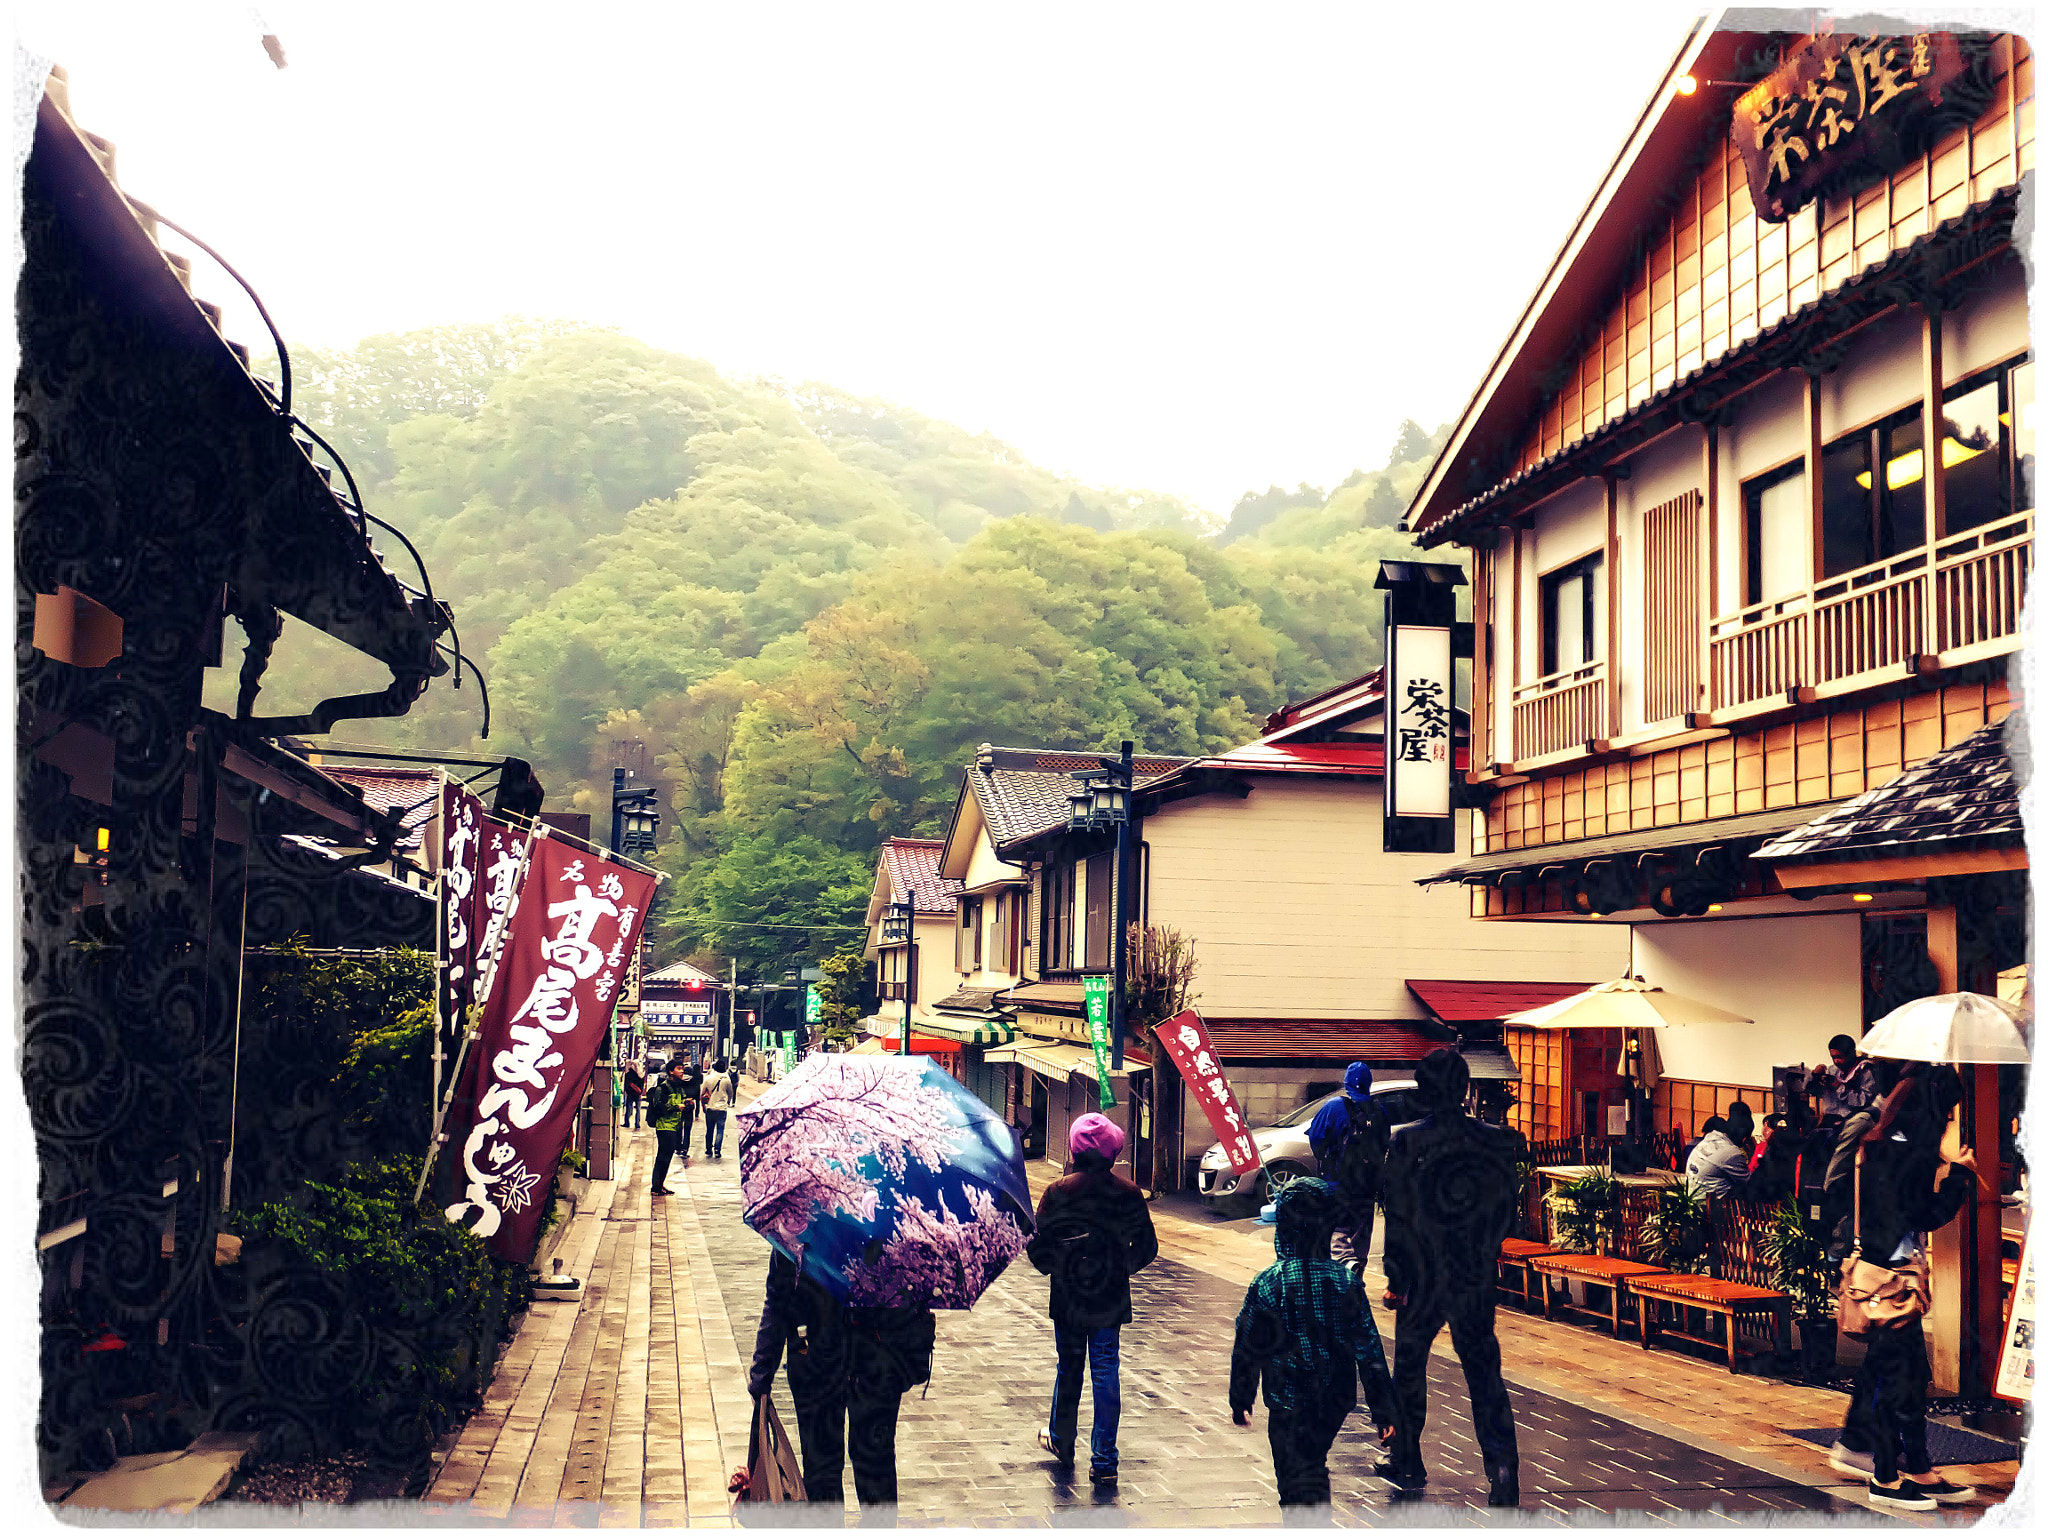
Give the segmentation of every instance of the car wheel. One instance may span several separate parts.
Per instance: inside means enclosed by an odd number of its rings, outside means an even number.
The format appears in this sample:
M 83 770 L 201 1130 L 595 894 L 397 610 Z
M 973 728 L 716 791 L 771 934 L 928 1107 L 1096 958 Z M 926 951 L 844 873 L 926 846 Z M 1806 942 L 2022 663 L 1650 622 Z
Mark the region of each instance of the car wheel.
M 1251 1175 L 1249 1185 L 1242 1184 L 1230 1196 L 1220 1198 L 1217 1203 L 1229 1220 L 1257 1216 L 1270 1197 L 1266 1171 L 1262 1168 Z
M 1275 1184 L 1282 1186 L 1293 1179 L 1313 1174 L 1315 1170 L 1297 1162 L 1282 1160 L 1271 1165 L 1265 1170 L 1267 1177 L 1267 1186 L 1270 1190 Z

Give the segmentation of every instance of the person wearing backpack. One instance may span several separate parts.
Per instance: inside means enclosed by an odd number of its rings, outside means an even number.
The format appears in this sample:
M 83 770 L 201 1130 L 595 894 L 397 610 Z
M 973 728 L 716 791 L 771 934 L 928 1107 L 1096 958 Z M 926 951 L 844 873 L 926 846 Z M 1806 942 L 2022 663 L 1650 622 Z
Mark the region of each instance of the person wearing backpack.
M 1388 1145 L 1389 1127 L 1384 1112 L 1374 1103 L 1371 1095 L 1372 1073 L 1366 1062 L 1354 1062 L 1347 1068 L 1344 1092 L 1324 1105 L 1311 1122 L 1308 1140 L 1318 1162 L 1318 1173 L 1337 1190 L 1338 1212 L 1331 1242 L 1331 1256 L 1339 1263 L 1348 1263 L 1362 1275 L 1371 1244 L 1380 1177 Z
M 1126 1140 L 1117 1124 L 1097 1112 L 1074 1120 L 1069 1135 L 1072 1170 L 1047 1188 L 1038 1206 L 1036 1231 L 1025 1251 L 1034 1267 L 1052 1278 L 1049 1311 L 1055 1330 L 1057 1365 L 1049 1422 L 1037 1441 L 1065 1469 L 1075 1461 L 1081 1376 L 1085 1364 L 1093 1384 L 1090 1481 L 1098 1486 L 1115 1487 L 1118 1477 L 1117 1433 L 1120 1415 L 1120 1328 L 1133 1321 L 1129 1277 L 1150 1263 L 1158 1253 L 1156 1235 L 1142 1191 L 1112 1167 Z
M 646 1106 L 648 1121 L 657 1133 L 657 1153 L 652 1172 L 651 1189 L 653 1196 L 668 1196 L 671 1192 L 666 1187 L 666 1175 L 682 1140 L 687 1062 L 680 1055 L 670 1061 L 667 1071 L 649 1093 Z

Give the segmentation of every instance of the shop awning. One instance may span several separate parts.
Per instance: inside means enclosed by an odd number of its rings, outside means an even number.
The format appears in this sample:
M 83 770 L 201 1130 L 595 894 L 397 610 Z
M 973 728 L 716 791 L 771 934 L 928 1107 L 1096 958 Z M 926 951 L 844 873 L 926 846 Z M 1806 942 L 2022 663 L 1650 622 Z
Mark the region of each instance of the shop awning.
M 1685 823 L 1481 855 L 1418 880 L 1421 886 L 1447 882 L 1492 883 L 1503 876 L 1577 864 L 1604 858 L 1633 857 L 1652 852 L 1670 852 L 1687 848 L 1725 845 L 1745 840 L 1773 838 L 1803 826 L 1828 812 L 1838 802 L 1783 808 L 1702 822 Z
M 1282 1019 L 1204 1018 L 1210 1038 L 1219 1056 L 1227 1062 L 1321 1062 L 1346 1063 L 1356 1060 L 1411 1063 L 1447 1041 L 1428 1034 L 1419 1022 L 1312 1019 Z
M 1092 1048 L 1053 1042 L 1029 1041 L 990 1049 L 983 1059 L 990 1064 L 1013 1062 L 1051 1078 L 1063 1080 L 1078 1072 L 1092 1080 L 1096 1079 L 1096 1067 Z
M 1452 981 L 1434 980 L 1410 980 L 1406 984 L 1410 992 L 1437 1018 L 1448 1024 L 1471 1024 L 1493 1022 L 1512 1014 L 1546 1005 L 1584 990 L 1593 982 Z

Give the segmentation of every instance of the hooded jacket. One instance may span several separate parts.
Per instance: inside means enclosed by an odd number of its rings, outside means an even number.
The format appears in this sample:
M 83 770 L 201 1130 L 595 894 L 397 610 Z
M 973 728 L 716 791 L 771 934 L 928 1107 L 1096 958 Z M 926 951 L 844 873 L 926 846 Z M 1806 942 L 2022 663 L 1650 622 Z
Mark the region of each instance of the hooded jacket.
M 1228 1393 L 1233 1412 L 1248 1411 L 1260 1389 L 1268 1409 L 1347 1411 L 1357 1403 L 1360 1378 L 1374 1423 L 1382 1426 L 1393 1422 L 1392 1383 L 1381 1342 L 1359 1275 L 1329 1256 L 1330 1234 L 1339 1210 L 1336 1191 L 1325 1179 L 1305 1177 L 1290 1182 L 1276 1197 L 1275 1263 L 1253 1279 L 1237 1318 Z
M 1323 1105 L 1310 1124 L 1309 1139 L 1321 1176 L 1333 1183 L 1348 1202 L 1370 1204 L 1377 1194 L 1379 1170 L 1385 1154 L 1389 1129 L 1385 1115 L 1371 1098 L 1372 1073 L 1367 1063 L 1353 1062 L 1347 1070 L 1344 1093 Z M 1364 1183 L 1359 1188 L 1344 1188 L 1339 1177 L 1347 1145 L 1354 1134 L 1367 1138 L 1365 1157 L 1355 1165 Z

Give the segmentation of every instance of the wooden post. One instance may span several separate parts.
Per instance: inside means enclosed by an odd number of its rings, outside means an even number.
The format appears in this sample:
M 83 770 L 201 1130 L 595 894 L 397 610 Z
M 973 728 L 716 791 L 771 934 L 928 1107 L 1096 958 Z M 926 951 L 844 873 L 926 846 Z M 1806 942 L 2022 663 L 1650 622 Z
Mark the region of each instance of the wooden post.
M 1700 662 L 1697 711 L 1710 711 L 1716 706 L 1712 691 L 1712 624 L 1717 615 L 1719 485 L 1718 476 L 1718 426 L 1711 420 L 1703 425 L 1702 508 L 1702 572 L 1699 634 Z
M 1522 681 L 1523 534 L 1522 523 L 1518 520 L 1512 525 L 1512 587 L 1510 595 L 1511 659 L 1506 684 L 1509 707 L 1509 735 L 1506 755 L 1502 760 L 1511 763 L 1517 757 L 1519 744 L 1516 738 L 1514 710 L 1514 691 Z
M 1961 1371 L 1963 1393 L 1974 1396 L 1988 1394 L 1995 1380 L 2003 1338 L 2002 1203 L 1999 1189 L 2001 1112 L 1997 1066 L 1982 1064 L 1962 1069 L 1966 1092 L 1962 1108 L 1964 1142 L 1977 1150 L 1979 1169 L 1971 1201 L 1957 1225 L 1966 1224 L 1963 1299 L 1965 1306 Z
M 1805 371 L 1805 432 L 1804 437 L 1805 483 L 1809 504 L 1810 532 L 1808 586 L 1817 585 L 1822 578 L 1825 553 L 1822 474 L 1823 441 L 1818 374 Z M 1797 686 L 1812 686 L 1817 676 L 1815 623 L 1810 611 L 1801 629 L 1805 637 L 1799 660 L 1800 672 Z
M 1932 1234 L 1930 1260 L 1933 1284 L 1926 1336 L 1935 1392 L 1955 1395 L 1963 1390 L 1966 1319 L 1972 1310 L 1965 1306 L 1974 1265 L 1968 1262 L 1973 1214 L 1968 1206 L 1958 1218 Z M 1929 907 L 1927 914 L 1927 953 L 1935 974 L 1937 993 L 1957 991 L 1959 970 L 1957 912 L 1953 906 Z
M 1606 508 L 1606 541 L 1605 546 L 1607 622 L 1603 643 L 1608 674 L 1606 720 L 1598 735 L 1609 737 L 1623 735 L 1621 696 L 1622 665 L 1620 651 L 1622 587 L 1621 583 L 1618 517 L 1618 478 L 1611 473 L 1604 476 Z
M 1473 693 L 1472 722 L 1468 740 L 1468 770 L 1476 772 L 1490 765 L 1493 759 L 1488 749 L 1491 738 L 1492 706 L 1488 660 L 1493 630 L 1491 600 L 1493 551 L 1487 547 L 1477 547 L 1473 554 L 1474 594 Z

